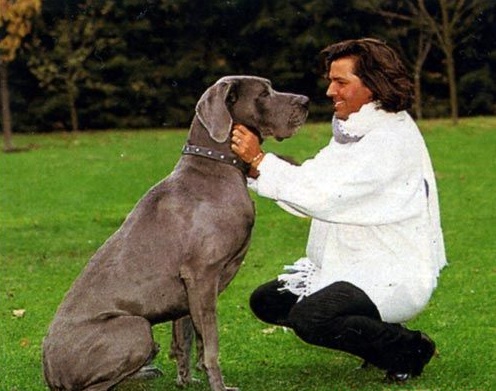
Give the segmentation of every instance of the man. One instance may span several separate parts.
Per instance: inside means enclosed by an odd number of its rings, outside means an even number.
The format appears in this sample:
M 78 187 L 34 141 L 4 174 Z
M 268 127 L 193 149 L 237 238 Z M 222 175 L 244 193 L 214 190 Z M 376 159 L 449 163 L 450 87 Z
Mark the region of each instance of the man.
M 333 136 L 328 146 L 300 166 L 292 165 L 261 149 L 257 138 L 240 124 L 234 125 L 232 149 L 252 168 L 251 188 L 260 195 L 273 199 L 288 212 L 312 218 L 306 256 L 287 268 L 288 273 L 255 289 L 250 300 L 251 308 L 257 317 L 268 323 L 291 327 L 299 337 L 308 343 L 351 353 L 386 371 L 386 378 L 393 381 L 403 381 L 420 374 L 435 352 L 435 344 L 425 333 L 410 330 L 400 325 L 421 312 L 428 302 L 436 286 L 439 272 L 446 263 L 434 173 L 424 141 L 415 123 L 406 111 L 413 103 L 413 88 L 404 66 L 395 52 L 384 43 L 374 39 L 347 40 L 330 46 L 322 51 L 325 74 L 330 83 L 326 94 L 334 102 Z

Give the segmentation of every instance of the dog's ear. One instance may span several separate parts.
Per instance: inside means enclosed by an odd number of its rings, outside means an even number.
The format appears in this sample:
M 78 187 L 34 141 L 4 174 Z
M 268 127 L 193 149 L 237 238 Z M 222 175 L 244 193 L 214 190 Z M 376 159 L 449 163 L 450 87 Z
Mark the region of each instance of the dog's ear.
M 196 105 L 196 113 L 201 123 L 208 131 L 212 139 L 219 143 L 223 143 L 227 140 L 233 124 L 232 118 L 227 107 L 231 105 L 237 100 L 237 82 L 233 80 L 223 81 L 221 80 L 206 90 Z

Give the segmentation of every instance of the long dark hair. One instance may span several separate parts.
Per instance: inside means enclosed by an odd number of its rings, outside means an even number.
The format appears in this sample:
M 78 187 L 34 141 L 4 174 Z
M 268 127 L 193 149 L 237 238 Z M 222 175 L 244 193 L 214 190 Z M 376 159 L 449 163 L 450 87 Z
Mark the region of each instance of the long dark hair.
M 328 76 L 330 65 L 334 60 L 345 57 L 351 57 L 355 59 L 355 66 L 354 73 L 359 77 L 366 87 L 372 91 L 374 100 L 378 101 L 382 109 L 389 112 L 396 112 L 408 109 L 412 106 L 414 100 L 413 83 L 403 63 L 396 52 L 380 40 L 368 38 L 348 40 L 333 44 L 328 46 L 321 51 L 321 65 L 326 77 Z

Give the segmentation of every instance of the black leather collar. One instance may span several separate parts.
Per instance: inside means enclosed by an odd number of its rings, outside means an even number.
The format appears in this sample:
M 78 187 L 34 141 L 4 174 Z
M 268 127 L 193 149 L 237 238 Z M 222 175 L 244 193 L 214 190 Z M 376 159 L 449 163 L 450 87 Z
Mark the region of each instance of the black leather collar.
M 245 175 L 247 174 L 250 168 L 250 165 L 241 160 L 237 155 L 228 153 L 220 152 L 209 148 L 188 144 L 183 147 L 182 154 L 187 155 L 192 155 L 204 157 L 224 163 L 233 166 L 237 168 Z

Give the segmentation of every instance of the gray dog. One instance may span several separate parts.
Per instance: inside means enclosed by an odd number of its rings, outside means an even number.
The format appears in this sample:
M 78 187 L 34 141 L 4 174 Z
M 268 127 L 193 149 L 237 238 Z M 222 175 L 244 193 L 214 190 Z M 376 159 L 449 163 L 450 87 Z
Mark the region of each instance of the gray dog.
M 183 155 L 170 175 L 156 185 L 140 200 L 122 225 L 99 249 L 66 295 L 56 314 L 43 343 L 43 359 L 45 379 L 52 390 L 104 391 L 136 373 L 156 355 L 157 347 L 152 336 L 152 325 L 168 321 L 178 321 L 174 337 L 181 333 L 180 324 L 189 316 L 203 348 L 203 363 L 212 391 L 236 390 L 224 385 L 218 361 L 218 337 L 216 325 L 216 307 L 218 294 L 224 290 L 236 273 L 248 249 L 255 214 L 253 204 L 246 187 L 246 167 L 230 150 L 230 133 L 233 121 L 258 130 L 260 137 L 273 136 L 278 139 L 290 138 L 305 121 L 307 115 L 308 97 L 274 91 L 267 79 L 249 76 L 230 76 L 221 79 L 207 90 L 198 102 Z M 183 384 L 190 380 L 189 374 L 179 372 Z

